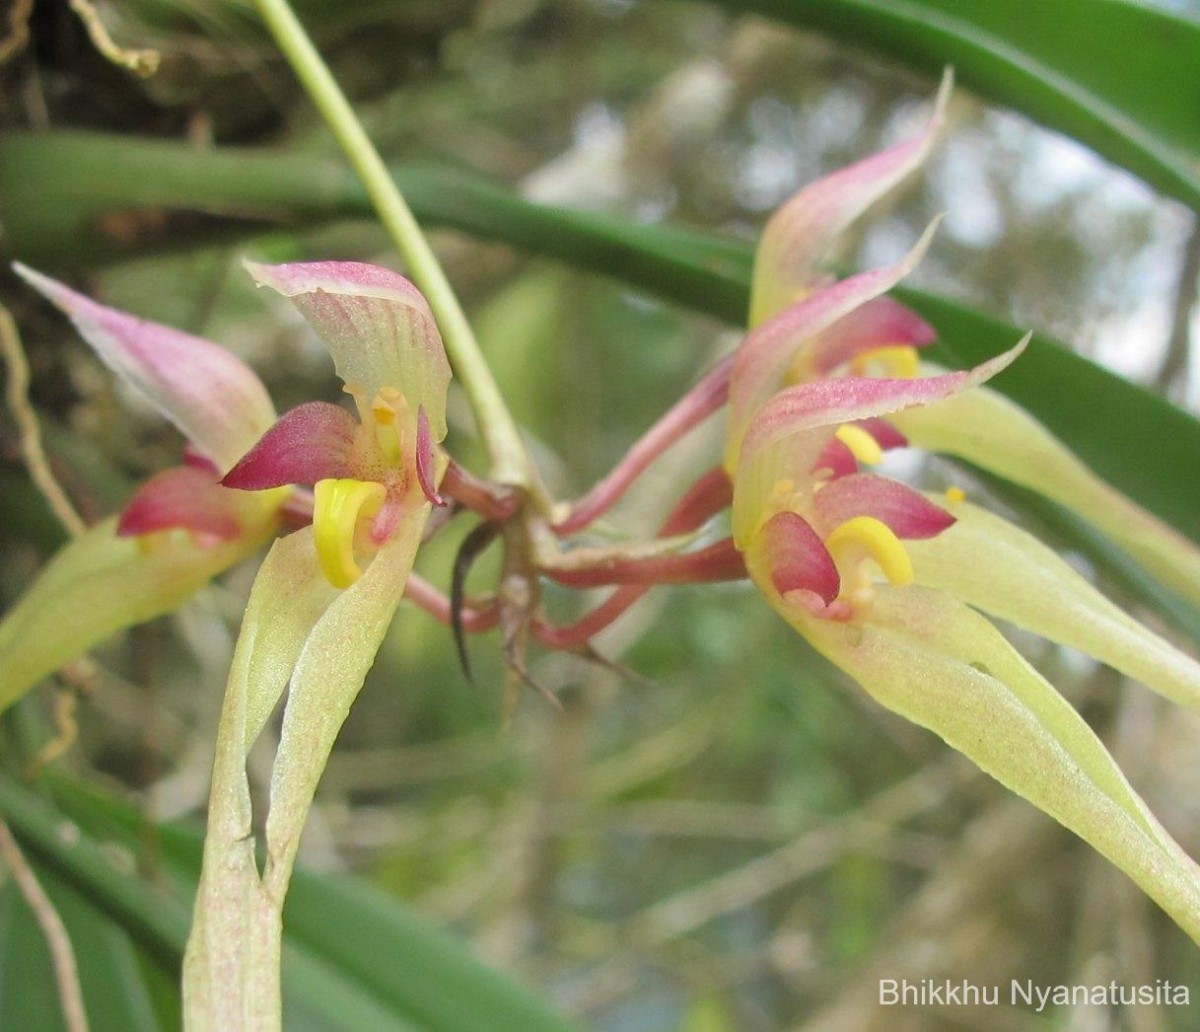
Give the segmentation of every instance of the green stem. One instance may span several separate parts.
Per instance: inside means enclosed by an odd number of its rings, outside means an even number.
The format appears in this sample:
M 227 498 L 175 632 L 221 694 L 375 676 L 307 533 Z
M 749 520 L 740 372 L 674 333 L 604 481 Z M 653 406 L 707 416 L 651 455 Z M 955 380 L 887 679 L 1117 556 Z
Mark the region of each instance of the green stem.
M 468 397 L 490 457 L 490 475 L 497 482 L 521 488 L 535 487 L 536 479 L 514 421 L 485 360 L 468 321 L 438 261 L 399 190 L 348 101 L 286 0 L 255 0 L 262 18 L 359 176 L 381 222 L 404 259 L 408 273 L 427 298 L 439 326 L 450 362 Z

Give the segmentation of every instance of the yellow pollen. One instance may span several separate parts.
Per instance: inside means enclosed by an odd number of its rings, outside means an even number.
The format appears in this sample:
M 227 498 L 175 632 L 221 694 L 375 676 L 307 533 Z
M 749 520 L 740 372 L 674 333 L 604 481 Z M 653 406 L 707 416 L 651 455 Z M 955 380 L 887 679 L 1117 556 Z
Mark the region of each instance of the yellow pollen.
M 867 465 L 876 465 L 882 461 L 883 453 L 876 439 L 868 432 L 862 428 L 851 424 L 844 424 L 837 429 L 835 437 L 848 447 L 855 459 Z
M 771 491 L 768 502 L 768 510 L 779 511 L 790 508 L 791 499 L 795 492 L 795 482 L 789 478 L 777 480 Z
M 963 502 L 966 497 L 965 492 L 960 488 L 956 486 L 950 486 L 945 491 L 945 496 L 947 501 L 952 504 Z
M 347 478 L 322 480 L 315 483 L 313 526 L 314 537 L 319 563 L 324 574 L 331 584 L 339 589 L 350 587 L 363 573 L 355 561 L 354 546 L 357 526 L 360 518 L 370 516 L 377 512 L 387 492 L 381 483 Z
M 842 523 L 827 538 L 825 546 L 838 564 L 854 562 L 864 552 L 877 563 L 887 580 L 895 586 L 904 586 L 912 583 L 914 575 L 910 558 L 904 546 L 889 527 L 881 521 L 872 517 L 859 516 Z
M 888 345 L 865 352 L 855 357 L 851 363 L 851 371 L 857 375 L 864 376 L 874 372 L 878 375 L 894 378 L 909 379 L 917 377 L 919 369 L 919 361 L 916 348 L 905 345 Z
M 372 403 L 372 415 L 374 420 L 376 440 L 387 462 L 394 466 L 399 466 L 404 450 L 404 436 L 401 424 L 408 413 L 408 404 L 403 394 L 395 388 L 385 387 L 378 391 Z
M 144 556 L 150 556 L 162 554 L 170 548 L 171 530 L 159 530 L 136 535 L 135 542 L 139 553 Z

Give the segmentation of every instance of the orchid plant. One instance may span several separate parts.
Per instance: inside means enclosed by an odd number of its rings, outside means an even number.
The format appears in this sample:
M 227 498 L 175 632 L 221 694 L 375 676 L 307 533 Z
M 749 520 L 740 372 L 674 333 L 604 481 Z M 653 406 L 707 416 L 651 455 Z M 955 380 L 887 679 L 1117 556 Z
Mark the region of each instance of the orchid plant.
M 527 642 L 594 655 L 590 641 L 653 585 L 748 579 L 796 631 L 886 707 L 935 732 L 991 775 L 1077 833 L 1126 872 L 1200 942 L 1200 870 L 1157 822 L 1087 724 L 986 618 L 985 613 L 1091 655 L 1182 705 L 1200 709 L 1200 665 L 1113 605 L 1044 543 L 952 489 L 934 495 L 873 471 L 892 449 L 914 447 L 962 458 L 1077 510 L 1173 589 L 1200 602 L 1200 550 L 1093 475 L 1031 417 L 983 384 L 1019 358 L 1025 342 L 971 370 L 941 370 L 920 358 L 936 331 L 887 293 L 921 261 L 936 225 L 895 265 L 836 280 L 821 265 L 850 224 L 922 165 L 942 128 L 950 86 L 946 81 L 925 128 L 911 140 L 810 185 L 774 214 L 757 249 L 749 329 L 741 343 L 650 429 L 608 476 L 573 504 L 554 503 L 528 468 L 515 477 L 472 475 L 443 449 L 450 368 L 436 311 L 413 283 L 391 270 L 355 263 L 247 264 L 254 281 L 290 299 L 327 347 L 355 411 L 326 401 L 309 401 L 278 418 L 254 372 L 218 345 L 109 309 L 22 265 L 17 272 L 68 316 L 104 361 L 187 437 L 183 465 L 150 478 L 121 512 L 67 545 L 0 625 L 1 703 L 9 704 L 69 659 L 117 631 L 177 607 L 203 583 L 271 543 L 250 593 L 226 691 L 217 744 L 204 866 L 185 969 L 185 1009 L 192 1028 L 277 1027 L 281 912 L 306 815 L 339 730 L 405 594 L 465 635 L 499 626 L 514 688 L 527 680 Z M 580 538 L 681 436 L 727 406 L 725 454 L 675 503 L 654 540 L 598 546 Z M 493 538 L 506 546 L 501 580 L 491 596 L 466 600 L 460 570 L 446 595 L 411 572 L 420 541 L 466 510 L 480 517 L 460 563 Z M 264 830 L 265 865 L 258 865 L 246 757 L 287 690 Z M 567 627 L 549 623 L 538 604 L 544 578 L 575 588 L 614 587 L 606 600 Z M 728 506 L 732 534 L 710 541 L 701 535 Z

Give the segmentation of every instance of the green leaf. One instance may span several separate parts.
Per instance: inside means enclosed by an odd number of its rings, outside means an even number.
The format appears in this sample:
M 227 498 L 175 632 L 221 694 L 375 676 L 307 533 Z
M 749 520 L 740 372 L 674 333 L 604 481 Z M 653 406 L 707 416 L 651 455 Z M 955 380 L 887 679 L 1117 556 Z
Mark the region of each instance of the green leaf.
M 190 922 L 188 909 L 178 898 L 159 894 L 139 878 L 117 867 L 100 843 L 84 835 L 76 836 L 67 817 L 47 799 L 5 777 L 0 777 L 0 810 L 31 862 L 39 870 L 49 870 L 77 889 L 102 912 L 126 930 L 134 941 L 164 966 L 178 967 Z
M 1107 159 L 1131 171 L 1161 192 L 1200 209 L 1200 118 L 1200 85 L 1194 71 L 1200 64 L 1200 23 L 1129 0 L 1014 0 L 974 2 L 963 0 L 716 0 L 730 10 L 754 12 L 820 32 L 854 46 L 868 48 L 936 77 L 951 64 L 960 82 L 991 102 L 1015 108 L 1037 121 L 1077 139 Z
M 157 1014 L 144 963 L 125 931 L 98 911 L 86 898 L 50 870 L 38 871 L 38 880 L 62 921 L 74 953 L 90 1028 L 99 1032 L 151 1032 L 163 1027 Z M 3 993 L 0 1027 L 51 1030 L 64 1027 L 52 964 L 43 933 L 23 901 L 8 908 L 9 921 L 3 933 L 6 989 Z M 20 1011 L 32 1004 L 43 1008 L 47 1015 L 41 1020 L 18 1016 Z
M 285 1021 L 288 1028 L 336 1029 L 389 1028 L 444 1032 L 473 1028 L 566 1032 L 576 1026 L 554 1015 L 537 997 L 481 964 L 453 937 L 424 923 L 395 899 L 362 883 L 297 871 L 286 912 L 284 956 Z M 0 778 L 0 809 L 41 876 L 57 877 L 123 930 L 159 964 L 179 975 L 203 846 L 202 829 L 181 823 L 151 827 L 137 810 L 88 785 L 49 775 L 54 802 L 6 778 Z M 141 852 L 148 842 L 154 844 L 145 858 L 157 875 L 149 882 L 113 864 L 111 842 L 131 852 Z M 71 822 L 79 824 L 80 834 L 64 835 Z
M 80 268 L 222 236 L 235 239 L 286 222 L 375 215 L 365 193 L 346 166 L 326 158 L 253 148 L 224 148 L 199 152 L 169 141 L 65 132 L 32 135 L 12 134 L 0 140 L 0 209 L 4 210 L 7 250 L 28 264 L 57 270 Z M 507 243 L 640 284 L 657 293 L 740 324 L 744 321 L 752 253 L 747 244 L 698 233 L 531 204 L 507 189 L 465 169 L 430 163 L 405 163 L 393 171 L 413 210 L 424 221 Z M 224 215 L 224 219 L 156 229 L 136 217 L 147 210 L 161 214 L 163 209 Z M 132 226 L 133 238 L 113 227 L 123 220 Z
M 6 1028 L 44 1029 L 50 1032 L 57 1032 L 65 1027 L 55 985 L 53 969 L 44 937 L 33 915 L 10 878 L 0 892 L 0 1025 Z
M 321 957 L 336 969 L 352 971 L 381 998 L 400 1006 L 417 1027 L 449 1031 L 485 1027 L 493 1032 L 562 1032 L 568 1025 L 516 990 L 500 973 L 466 962 L 462 946 L 445 933 L 435 933 L 399 902 L 361 883 L 346 879 L 320 878 L 297 872 L 285 913 L 285 932 L 290 941 L 303 944 L 311 955 Z M 480 1007 L 485 998 L 504 1003 L 488 1013 Z M 396 987 L 401 979 L 404 985 L 402 1000 L 397 998 Z

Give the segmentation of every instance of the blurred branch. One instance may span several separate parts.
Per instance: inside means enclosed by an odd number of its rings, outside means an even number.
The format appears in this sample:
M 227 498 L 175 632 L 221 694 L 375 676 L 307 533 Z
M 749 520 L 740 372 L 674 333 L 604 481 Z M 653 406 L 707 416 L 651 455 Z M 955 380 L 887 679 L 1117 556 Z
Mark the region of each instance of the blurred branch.
M 1061 830 L 1022 800 L 1004 798 L 984 811 L 957 836 L 958 846 L 896 918 L 883 941 L 838 989 L 828 1003 L 796 1026 L 796 1032 L 847 1032 L 878 1028 L 880 978 L 916 980 L 934 973 L 945 978 L 969 971 L 980 984 L 1003 981 L 999 973 L 1011 969 L 1018 959 L 1031 962 L 1030 945 L 1012 931 L 1023 907 L 1014 904 L 1013 895 L 1024 891 L 1027 897 L 1015 896 L 1025 909 L 1041 907 L 1045 914 L 1054 903 L 1070 906 L 1070 901 L 1054 895 L 1054 879 L 1043 874 L 1042 895 L 1029 900 L 1030 871 L 1046 872 L 1061 842 Z M 1007 1009 L 975 1008 L 970 1011 L 972 1028 L 1014 1027 Z M 932 1010 L 916 1009 L 909 1024 L 898 1022 L 889 1028 L 928 1028 Z M 1016 1027 L 1030 1028 L 1021 1015 Z M 980 1024 L 991 1016 L 996 1023 Z
M 1190 319 L 1200 295 L 1200 219 L 1193 217 L 1193 227 L 1184 248 L 1183 259 L 1174 301 L 1172 322 L 1165 358 L 1155 378 L 1155 386 L 1172 395 L 1181 394 L 1187 387 L 1187 373 L 1191 347 Z
M 156 50 L 145 48 L 124 48 L 115 43 L 94 5 L 88 0 L 70 0 L 70 7 L 83 23 L 93 44 L 103 57 L 115 64 L 128 70 L 141 77 L 149 77 L 157 71 L 162 57 Z
M 957 758 L 950 758 L 925 769 L 859 806 L 854 814 L 828 821 L 776 850 L 643 910 L 633 921 L 635 941 L 656 947 L 691 932 L 717 917 L 749 905 L 831 862 L 848 850 L 865 848 L 890 836 L 900 822 L 941 802 L 967 773 Z
M 0 856 L 41 928 L 51 954 L 67 1032 L 87 1032 L 88 1025 L 74 952 L 66 929 L 55 907 L 42 888 L 5 822 L 0 819 Z
M 45 498 L 55 516 L 74 537 L 86 531 L 86 525 L 74 508 L 54 476 L 42 446 L 38 420 L 28 399 L 29 371 L 15 322 L 7 309 L 0 305 L 0 348 L 3 352 L 8 375 L 7 403 L 18 428 L 23 459 L 32 479 Z
M 9 33 L 0 43 L 0 66 L 22 50 L 30 39 L 29 22 L 33 6 L 33 0 L 12 0 L 8 15 Z

